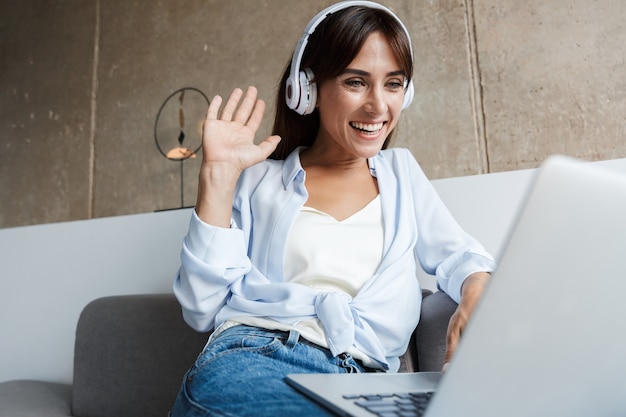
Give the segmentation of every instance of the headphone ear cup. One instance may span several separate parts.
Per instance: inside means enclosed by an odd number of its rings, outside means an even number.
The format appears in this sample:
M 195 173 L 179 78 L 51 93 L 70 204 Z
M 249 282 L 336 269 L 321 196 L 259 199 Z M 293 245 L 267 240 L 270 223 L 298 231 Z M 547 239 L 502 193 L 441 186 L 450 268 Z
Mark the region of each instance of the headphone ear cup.
M 414 87 L 412 79 L 411 81 L 407 87 L 405 92 L 403 104 L 402 108 L 403 110 L 409 107 L 414 97 Z
M 300 94 L 299 103 L 295 111 L 302 115 L 306 115 L 311 114 L 314 110 L 316 105 L 317 87 L 315 82 L 313 82 L 314 74 L 310 68 L 306 68 L 299 73 L 300 89 Z
M 285 97 L 287 106 L 294 111 L 297 107 L 299 102 L 300 90 L 298 89 L 299 85 L 299 80 L 294 80 L 294 77 L 289 76 L 286 81 Z

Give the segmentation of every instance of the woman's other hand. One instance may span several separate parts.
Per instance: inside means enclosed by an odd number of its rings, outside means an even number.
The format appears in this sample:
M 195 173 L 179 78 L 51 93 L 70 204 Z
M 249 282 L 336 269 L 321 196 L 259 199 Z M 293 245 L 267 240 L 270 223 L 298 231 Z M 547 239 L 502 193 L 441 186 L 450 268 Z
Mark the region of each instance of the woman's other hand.
M 462 291 L 461 302 L 452 316 L 449 323 L 447 333 L 447 348 L 444 360 L 443 372 L 445 371 L 455 352 L 463 332 L 474 310 L 476 305 L 481 297 L 490 278 L 490 274 L 486 272 L 478 272 L 467 277 L 462 286 Z

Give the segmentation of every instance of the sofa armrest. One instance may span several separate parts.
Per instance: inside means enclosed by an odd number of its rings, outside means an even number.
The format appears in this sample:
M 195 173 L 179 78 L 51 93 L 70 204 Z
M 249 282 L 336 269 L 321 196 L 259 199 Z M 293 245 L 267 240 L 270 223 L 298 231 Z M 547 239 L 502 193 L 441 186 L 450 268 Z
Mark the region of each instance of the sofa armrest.
M 415 337 L 415 330 L 410 339 L 409 345 L 406 352 L 400 357 L 400 366 L 398 370 L 399 373 L 404 373 L 417 372 L 418 370 L 417 355 Z M 427 289 L 422 289 L 422 300 L 426 297 L 432 294 L 432 291 Z
M 0 383 L 0 416 L 13 417 L 66 417 L 71 416 L 70 410 L 71 402 L 71 386 L 65 384 L 26 380 L 14 380 Z
M 441 371 L 443 365 L 446 348 L 446 339 L 448 324 L 451 317 L 458 305 L 445 292 L 439 291 L 423 297 L 422 303 L 420 321 L 414 334 L 415 350 L 417 358 L 417 368 L 420 372 L 435 371 Z
M 105 297 L 93 301 L 84 308 L 78 323 L 75 347 L 72 410 L 75 416 L 147 417 L 166 416 L 178 392 L 185 373 L 207 341 L 208 335 L 194 332 L 182 319 L 180 306 L 173 294 L 155 294 L 151 295 L 132 295 Z

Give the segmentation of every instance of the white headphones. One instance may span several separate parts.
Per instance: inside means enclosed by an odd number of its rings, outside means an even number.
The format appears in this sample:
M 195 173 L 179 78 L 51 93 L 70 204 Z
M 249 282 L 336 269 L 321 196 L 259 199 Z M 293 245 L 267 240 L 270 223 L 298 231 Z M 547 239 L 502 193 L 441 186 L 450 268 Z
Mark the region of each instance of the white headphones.
M 307 25 L 302 36 L 299 40 L 294 51 L 289 76 L 286 81 L 286 100 L 287 106 L 303 116 L 312 113 L 315 108 L 316 103 L 317 89 L 316 83 L 312 82 L 313 78 L 313 73 L 310 68 L 300 69 L 305 48 L 311 35 L 319 24 L 330 15 L 343 9 L 353 6 L 364 6 L 385 11 L 395 18 L 403 29 L 409 41 L 409 45 L 411 49 L 411 57 L 413 53 L 409 32 L 400 19 L 389 9 L 377 3 L 369 1 L 343 1 L 325 9 L 316 15 Z M 402 110 L 406 108 L 411 104 L 414 94 L 414 88 L 412 80 L 406 88 Z

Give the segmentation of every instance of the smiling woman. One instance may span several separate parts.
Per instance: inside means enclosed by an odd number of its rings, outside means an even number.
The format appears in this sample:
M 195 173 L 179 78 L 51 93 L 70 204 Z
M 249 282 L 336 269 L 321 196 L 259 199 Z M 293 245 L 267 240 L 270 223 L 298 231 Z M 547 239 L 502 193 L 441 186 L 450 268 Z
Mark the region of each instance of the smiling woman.
M 204 125 L 202 161 L 196 207 L 183 245 L 182 264 L 173 286 L 187 323 L 198 331 L 215 330 L 208 344 L 187 374 L 172 412 L 172 417 L 215 415 L 328 415 L 326 411 L 296 392 L 283 381 L 288 373 L 332 373 L 396 371 L 420 315 L 421 293 L 416 274 L 418 266 L 437 277 L 439 287 L 460 304 L 449 325 L 449 357 L 494 265 L 493 258 L 455 222 L 408 149 L 386 149 L 403 109 L 412 102 L 412 47 L 405 27 L 389 9 L 368 1 L 347 1 L 323 10 L 307 26 L 282 77 L 273 135 L 255 145 L 254 136 L 261 123 L 266 104 L 257 98 L 257 88 L 235 89 L 222 108 L 222 97 L 212 99 Z

